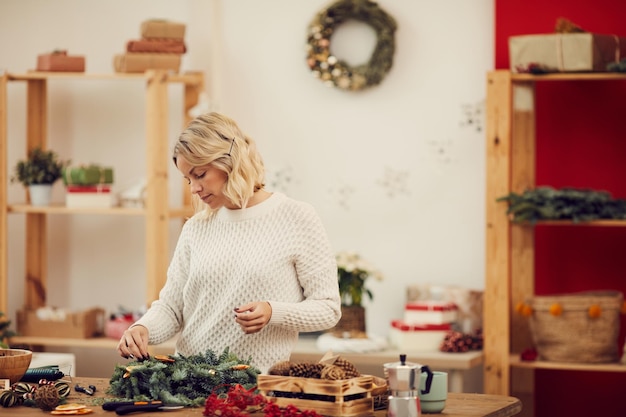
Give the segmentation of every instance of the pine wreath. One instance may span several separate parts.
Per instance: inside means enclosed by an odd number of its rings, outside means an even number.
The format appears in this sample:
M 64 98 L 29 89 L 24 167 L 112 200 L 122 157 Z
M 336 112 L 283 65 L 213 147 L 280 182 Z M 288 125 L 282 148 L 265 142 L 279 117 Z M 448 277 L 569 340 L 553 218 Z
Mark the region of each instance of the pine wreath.
M 124 365 L 117 365 L 111 378 L 108 393 L 116 397 L 137 401 L 160 400 L 165 403 L 189 406 L 202 406 L 208 396 L 214 393 L 220 394 L 228 391 L 229 387 L 238 384 L 247 389 L 254 387 L 260 370 L 250 365 L 250 360 L 242 361 L 227 348 L 219 355 L 209 349 L 203 354 L 185 356 L 178 354 L 165 357 L 158 355 L 143 361 L 134 361 Z
M 374 2 L 370 0 L 339 0 L 317 13 L 308 27 L 307 63 L 314 76 L 320 79 L 329 85 L 345 90 L 357 91 L 379 84 L 384 78 L 392 67 L 395 44 L 395 32 L 397 25 L 394 19 Z M 332 35 L 338 26 L 351 19 L 360 21 L 374 28 L 377 38 L 377 43 L 368 63 L 352 67 L 342 60 L 331 54 L 330 49 Z

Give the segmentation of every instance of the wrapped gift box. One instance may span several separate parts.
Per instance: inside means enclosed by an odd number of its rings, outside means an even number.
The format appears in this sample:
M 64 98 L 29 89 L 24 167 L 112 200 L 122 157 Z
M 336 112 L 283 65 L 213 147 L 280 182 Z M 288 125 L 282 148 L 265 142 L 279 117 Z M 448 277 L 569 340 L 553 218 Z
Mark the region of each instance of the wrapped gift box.
M 443 342 L 447 333 L 452 330 L 451 324 L 441 324 L 437 325 L 433 324 L 416 325 L 407 323 L 401 320 L 392 320 L 391 327 L 389 334 L 390 344 L 401 350 L 406 350 L 416 352 L 438 351 L 442 342 Z
M 142 39 L 138 40 L 131 40 L 127 42 L 126 52 L 145 53 L 167 53 L 182 54 L 186 53 L 186 46 L 183 40 L 169 39 Z
M 150 69 L 160 69 L 178 72 L 181 64 L 181 56 L 178 54 L 152 53 L 136 53 L 126 52 L 128 53 L 115 55 L 114 60 L 114 68 L 116 72 L 127 73 L 131 73 L 144 72 Z
M 63 171 L 63 180 L 65 185 L 86 185 L 109 184 L 113 184 L 113 169 L 110 167 L 104 167 L 94 164 L 89 165 L 84 165 L 72 167 L 65 167 Z
M 538 66 L 543 72 L 607 72 L 607 64 L 620 61 L 626 54 L 626 38 L 619 37 L 612 35 L 604 35 L 589 33 L 561 33 L 557 34 L 538 34 L 509 37 L 510 66 L 512 71 L 521 72 L 527 72 L 531 66 Z
M 114 201 L 110 186 L 106 185 L 90 185 L 86 186 L 76 185 L 68 185 L 66 188 L 66 207 L 71 208 L 109 208 L 114 205 Z
M 48 71 L 71 72 L 85 72 L 85 56 L 71 56 L 67 54 L 67 51 L 63 50 L 58 50 L 51 53 L 38 55 L 37 64 L 37 71 Z
M 128 329 L 134 322 L 135 320 L 119 317 L 105 321 L 104 334 L 106 337 L 118 340 L 123 336 L 124 331 Z
M 141 35 L 144 38 L 153 38 L 176 39 L 184 39 L 186 26 L 184 24 L 161 19 L 151 19 L 146 21 L 142 22 L 140 29 Z
M 458 308 L 456 304 L 450 302 L 440 301 L 417 301 L 413 302 L 410 302 L 405 305 L 404 316 L 404 322 L 411 324 L 441 324 L 452 323 L 457 320 L 457 316 Z
M 48 337 L 69 338 L 88 338 L 100 335 L 102 334 L 104 318 L 104 310 L 100 308 L 93 308 L 79 312 L 67 312 L 60 310 L 56 310 L 50 314 L 46 314 L 53 309 L 46 308 L 36 310 L 23 310 L 17 311 L 17 332 L 22 336 Z

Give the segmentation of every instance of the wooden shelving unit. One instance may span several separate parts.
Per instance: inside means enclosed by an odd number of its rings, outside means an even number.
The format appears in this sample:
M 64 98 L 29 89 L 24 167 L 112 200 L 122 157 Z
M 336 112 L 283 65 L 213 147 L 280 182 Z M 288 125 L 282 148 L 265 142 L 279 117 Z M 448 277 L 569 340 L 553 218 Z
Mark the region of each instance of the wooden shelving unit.
M 46 305 L 47 263 L 47 236 L 46 227 L 49 215 L 70 215 L 83 214 L 141 216 L 145 217 L 146 303 L 155 300 L 165 281 L 169 258 L 168 245 L 169 219 L 191 215 L 190 196 L 186 192 L 182 198 L 181 207 L 169 208 L 168 168 L 171 163 L 168 135 L 169 104 L 168 84 L 179 83 L 184 85 L 183 120 L 186 125 L 190 120 L 187 112 L 197 104 L 204 82 L 202 73 L 173 74 L 163 71 L 148 71 L 141 74 L 107 74 L 32 72 L 22 74 L 0 73 L 0 311 L 7 311 L 8 265 L 7 248 L 8 244 L 7 227 L 8 214 L 24 212 L 26 220 L 26 285 L 24 308 L 33 309 Z M 48 101 L 54 101 L 54 97 L 49 97 L 48 90 L 49 84 L 60 79 L 83 80 L 106 80 L 112 82 L 123 80 L 134 80 L 145 84 L 145 150 L 147 187 L 144 208 L 124 208 L 116 207 L 108 209 L 68 208 L 63 206 L 35 207 L 23 202 L 16 204 L 9 202 L 7 193 L 8 177 L 7 152 L 8 148 L 7 127 L 7 96 L 8 84 L 12 82 L 25 82 L 27 95 L 27 120 L 25 144 L 26 152 L 36 147 L 47 148 Z M 109 346 L 110 342 L 100 340 L 50 339 L 36 338 L 37 345 L 66 346 Z M 30 338 L 15 337 L 11 343 L 31 343 Z
M 525 74 L 514 74 L 507 70 L 498 70 L 487 73 L 486 126 L 487 151 L 486 224 L 486 272 L 484 310 L 484 388 L 486 394 L 515 395 L 524 403 L 524 414 L 533 410 L 534 370 L 539 369 L 614 372 L 626 372 L 625 366 L 607 364 L 601 365 L 570 364 L 546 362 L 523 362 L 519 359 L 521 350 L 532 345 L 530 333 L 526 320 L 514 313 L 514 300 L 522 300 L 534 294 L 534 227 L 512 224 L 506 215 L 506 202 L 496 202 L 497 198 L 513 192 L 520 193 L 535 186 L 535 85 L 540 82 L 626 80 L 626 74 L 608 73 L 562 74 L 533 75 Z M 596 221 L 580 224 L 580 227 L 626 227 L 626 221 Z M 572 222 L 541 222 L 549 226 L 571 225 Z

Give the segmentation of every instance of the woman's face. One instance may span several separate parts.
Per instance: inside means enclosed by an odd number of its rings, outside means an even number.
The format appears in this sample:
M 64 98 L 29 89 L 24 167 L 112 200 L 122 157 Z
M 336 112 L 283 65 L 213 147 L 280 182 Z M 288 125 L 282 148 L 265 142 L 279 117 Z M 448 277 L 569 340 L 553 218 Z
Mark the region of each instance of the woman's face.
M 213 209 L 217 209 L 223 206 L 234 208 L 222 192 L 225 184 L 228 178 L 226 173 L 212 166 L 211 164 L 202 166 L 193 166 L 183 157 L 179 155 L 177 158 L 177 167 L 189 184 L 191 193 L 196 194 L 202 201 Z

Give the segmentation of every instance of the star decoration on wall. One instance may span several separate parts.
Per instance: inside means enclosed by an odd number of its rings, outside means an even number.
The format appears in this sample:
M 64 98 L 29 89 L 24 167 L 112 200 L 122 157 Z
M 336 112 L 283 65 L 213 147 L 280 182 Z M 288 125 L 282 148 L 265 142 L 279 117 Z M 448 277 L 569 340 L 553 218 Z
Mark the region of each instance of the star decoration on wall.
M 385 167 L 385 170 L 381 179 L 376 182 L 383 188 L 388 197 L 393 198 L 398 196 L 411 194 L 408 187 L 409 174 L 409 170 L 397 170 L 389 167 Z
M 267 183 L 269 188 L 286 193 L 288 193 L 290 186 L 296 182 L 294 177 L 293 170 L 291 166 L 287 166 L 277 170 L 273 172 L 268 172 L 268 179 Z
M 471 104 L 463 104 L 462 109 L 464 116 L 460 123 L 460 127 L 467 127 L 472 128 L 478 133 L 483 132 L 484 112 L 485 103 L 486 102 L 482 101 L 477 103 Z
M 342 185 L 337 188 L 331 189 L 330 193 L 336 201 L 339 206 L 347 210 L 350 210 L 350 201 L 355 192 L 355 187 L 348 185 Z

